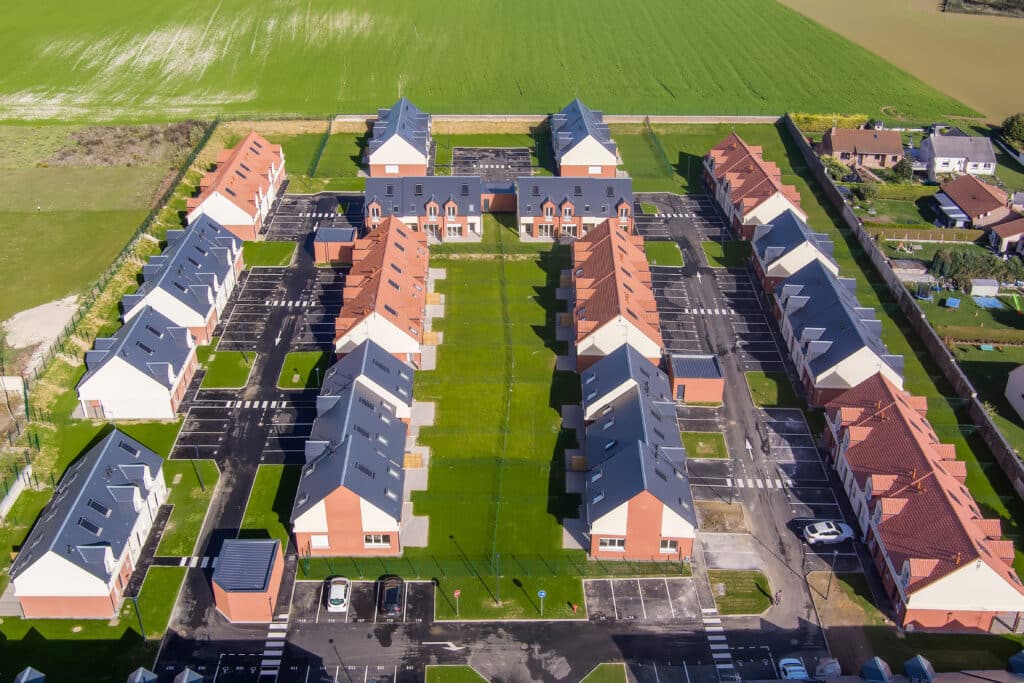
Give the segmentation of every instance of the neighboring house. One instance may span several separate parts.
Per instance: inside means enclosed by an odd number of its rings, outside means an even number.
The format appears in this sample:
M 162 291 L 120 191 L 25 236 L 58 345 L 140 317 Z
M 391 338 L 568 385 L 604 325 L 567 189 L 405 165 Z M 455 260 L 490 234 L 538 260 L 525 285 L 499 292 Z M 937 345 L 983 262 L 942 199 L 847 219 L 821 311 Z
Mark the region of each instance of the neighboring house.
M 482 189 L 480 178 L 475 176 L 415 176 L 399 178 L 372 178 L 367 180 L 364 206 L 366 227 L 371 230 L 389 216 L 394 216 L 411 229 L 424 232 L 430 242 L 454 241 L 480 241 L 482 237 L 481 195 Z
M 425 233 L 410 230 L 395 217 L 387 217 L 369 235 L 356 241 L 353 253 L 353 265 L 346 279 L 343 295 L 344 303 L 335 322 L 335 351 L 340 357 L 348 353 L 370 338 L 394 356 L 418 367 L 424 335 L 423 323 L 426 299 L 428 260 L 429 256 Z
M 581 373 L 583 419 L 588 423 L 598 418 L 603 410 L 615 399 L 634 388 L 640 391 L 650 400 L 660 402 L 672 402 L 672 394 L 668 376 L 649 360 L 628 344 L 624 344 L 596 362 Z
M 712 194 L 736 232 L 744 239 L 751 240 L 756 226 L 767 223 L 788 209 L 805 221 L 807 216 L 800 207 L 801 198 L 796 188 L 782 183 L 780 170 L 776 164 L 763 160 L 762 147 L 748 145 L 736 133 L 732 133 L 711 149 L 703 163 L 703 174 Z
M 958 228 L 984 228 L 1004 220 L 1010 215 L 1007 193 L 971 175 L 963 175 L 953 180 L 942 183 L 939 192 L 934 196 L 939 214 L 939 223 L 945 227 Z
M 905 156 L 900 132 L 869 129 L 843 129 L 834 127 L 824 133 L 820 147 L 820 153 L 825 156 L 830 156 L 847 165 L 854 165 L 869 168 L 881 168 L 892 167 Z
M 779 282 L 794 274 L 812 261 L 818 261 L 835 275 L 839 272 L 833 257 L 833 244 L 827 235 L 813 232 L 804 220 L 794 211 L 788 209 L 767 223 L 755 227 L 752 239 L 752 249 L 754 269 L 765 291 L 771 293 Z
M 413 369 L 372 340 L 366 340 L 325 371 L 317 405 L 318 412 L 322 412 L 331 406 L 348 391 L 352 384 L 358 384 L 369 390 L 379 399 L 391 405 L 393 413 L 400 419 L 409 422 L 413 400 Z
M 199 195 L 187 200 L 187 220 L 190 225 L 203 215 L 208 216 L 242 240 L 255 240 L 261 231 L 267 216 L 277 198 L 280 187 L 285 178 L 285 158 L 282 146 L 270 143 L 256 132 L 252 132 L 233 149 L 222 151 L 217 157 L 215 169 L 205 174 L 201 181 Z
M 208 344 L 221 315 L 244 267 L 242 241 L 207 216 L 201 216 L 187 230 L 170 230 L 167 234 L 168 247 L 159 255 L 151 257 L 142 270 L 143 282 L 136 292 L 125 295 L 122 300 L 123 316 L 126 322 L 148 306 L 165 316 L 176 326 L 188 328 L 199 344 Z
M 195 342 L 189 330 L 178 325 L 148 306 L 129 320 L 110 338 L 96 338 L 93 349 L 85 353 L 86 372 L 76 386 L 80 404 L 86 419 L 128 420 L 143 419 L 173 419 L 197 368 Z
M 592 556 L 603 559 L 648 560 L 681 560 L 690 557 L 697 524 L 689 481 L 686 472 L 686 453 L 682 445 L 673 402 L 652 402 L 637 386 L 607 404 L 598 417 L 585 431 L 585 447 L 588 469 L 585 485 L 585 509 Z
M 1005 396 L 1011 406 L 1020 418 L 1024 421 L 1024 365 L 1021 365 L 1008 373 L 1005 391 Z
M 602 177 L 615 178 L 620 161 L 616 144 L 611 137 L 609 127 L 603 123 L 603 113 L 590 109 L 577 98 L 556 114 L 552 115 L 550 123 L 553 152 L 560 176 Z
M 717 356 L 709 354 L 672 354 L 669 360 L 669 367 L 673 397 L 677 400 L 690 404 L 719 404 L 723 402 L 724 388 L 724 378 Z
M 284 569 L 284 562 L 280 539 L 237 538 L 224 540 L 213 571 L 211 582 L 216 608 L 232 623 L 265 623 L 273 621 Z
M 819 261 L 813 261 L 797 273 L 779 284 L 775 291 L 782 334 L 812 406 L 822 405 L 844 391 L 854 387 L 875 373 L 882 373 L 898 387 L 902 387 L 903 358 L 889 353 L 880 337 L 882 327 L 873 310 L 860 306 L 854 293 L 856 284 L 853 279 L 837 277 Z
M 305 450 L 306 464 L 302 470 L 291 516 L 298 551 L 301 556 L 373 556 L 401 554 L 400 529 L 404 480 L 403 462 L 407 431 L 406 423 L 395 417 L 392 406 L 361 383 L 353 383 L 315 419 Z
M 1014 253 L 1020 254 L 1024 243 L 1022 239 L 1024 235 L 1024 216 L 1012 214 L 1007 220 L 990 226 L 989 237 L 990 246 L 999 254 Z
M 933 133 L 921 142 L 919 160 L 926 164 L 928 176 L 933 182 L 941 175 L 949 174 L 994 175 L 996 168 L 996 158 L 990 138 L 984 137 L 973 137 L 962 134 L 940 135 Z
M 1014 543 L 1003 539 L 1000 519 L 985 519 L 965 484 L 967 469 L 964 462 L 957 459 L 955 446 L 941 443 L 926 417 L 927 399 L 909 395 L 879 373 L 826 404 L 827 424 L 826 436 L 832 461 L 847 492 L 859 527 L 902 627 L 973 629 L 987 632 L 996 627 L 1015 632 L 1024 608 L 1024 588 L 1013 569 Z
M 370 177 L 425 176 L 428 171 L 431 147 L 430 116 L 419 109 L 403 96 L 392 107 L 379 110 L 377 119 L 374 123 L 367 149 L 367 161 Z
M 537 177 L 530 176 L 517 179 L 517 222 L 520 238 L 543 239 L 557 239 L 561 237 L 581 238 L 597 225 L 607 221 L 614 227 L 632 233 L 634 226 L 632 181 L 628 179 Z
M 316 263 L 333 264 L 348 264 L 352 262 L 352 256 L 358 231 L 352 227 L 318 226 L 315 231 L 313 244 L 314 248 L 314 259 Z
M 651 274 L 641 238 L 605 223 L 573 243 L 572 279 L 574 288 L 573 318 L 575 329 L 574 340 L 578 372 L 583 370 L 624 345 L 630 345 L 656 366 L 660 361 L 664 345 L 661 334 L 657 305 L 651 289 Z
M 111 619 L 118 615 L 124 593 L 161 505 L 167 500 L 167 490 L 162 469 L 163 458 L 132 438 L 115 429 L 68 468 L 20 549 L 10 569 L 14 591 L 26 618 Z

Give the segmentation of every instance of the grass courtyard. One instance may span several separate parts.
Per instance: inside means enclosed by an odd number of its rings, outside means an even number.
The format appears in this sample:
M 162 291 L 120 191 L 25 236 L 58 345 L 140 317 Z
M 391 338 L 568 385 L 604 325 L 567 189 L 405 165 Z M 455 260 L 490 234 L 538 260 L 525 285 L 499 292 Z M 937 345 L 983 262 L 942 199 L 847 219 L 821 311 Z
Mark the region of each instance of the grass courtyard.
M 739 240 L 722 242 L 702 241 L 701 245 L 710 267 L 717 268 L 740 268 L 744 267 L 750 255 L 751 250 L 750 243 Z
M 728 459 L 728 454 L 723 434 L 718 432 L 701 432 L 683 431 L 681 435 L 683 444 L 687 453 L 687 458 Z
M 684 261 L 683 256 L 677 244 L 672 241 L 646 241 L 644 244 L 645 252 L 649 263 L 653 266 L 684 266 Z
M 208 354 L 204 364 L 206 371 L 201 384 L 202 388 L 240 388 L 247 384 L 257 354 L 253 352 L 226 350 L 212 350 Z
M 291 352 L 287 354 L 278 379 L 277 386 L 283 389 L 308 389 L 320 387 L 326 372 L 331 363 L 334 354 L 327 352 L 314 351 L 310 352 Z
M 722 615 L 745 615 L 760 614 L 772 604 L 772 593 L 767 579 L 761 572 L 745 570 L 708 570 L 708 577 L 718 610 Z
M 283 549 L 288 547 L 291 510 L 299 480 L 301 469 L 300 465 L 260 465 L 251 489 L 239 535 L 243 538 L 275 538 L 281 541 Z
M 754 404 L 761 407 L 789 407 L 798 408 L 802 406 L 794 390 L 789 376 L 782 372 L 749 371 L 745 373 L 748 385 Z
M 289 265 L 297 247 L 296 242 L 286 241 L 266 241 L 258 242 L 246 241 L 243 246 L 243 258 L 246 268 L 261 267 L 281 267 Z

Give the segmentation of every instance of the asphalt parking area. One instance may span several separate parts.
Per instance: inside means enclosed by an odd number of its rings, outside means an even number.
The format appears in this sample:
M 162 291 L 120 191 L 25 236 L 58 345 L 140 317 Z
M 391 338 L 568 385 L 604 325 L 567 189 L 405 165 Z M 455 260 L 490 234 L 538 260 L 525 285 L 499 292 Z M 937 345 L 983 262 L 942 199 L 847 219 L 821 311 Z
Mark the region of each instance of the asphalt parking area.
M 505 183 L 514 182 L 517 177 L 532 175 L 532 163 L 529 148 L 453 147 L 452 152 L 451 175 L 478 175 L 484 183 Z
M 715 306 L 726 314 L 732 328 L 736 347 L 735 351 L 745 371 L 779 371 L 785 369 L 785 362 L 778 345 L 774 329 L 764 310 L 756 286 L 745 272 L 731 272 L 718 269 L 713 274 L 716 289 Z
M 625 621 L 659 621 L 677 623 L 698 622 L 700 611 L 692 579 L 679 577 L 650 577 L 640 578 L 588 579 L 584 581 L 584 593 L 589 619 L 596 621 L 614 620 Z
M 345 613 L 333 613 L 326 610 L 324 599 L 325 581 L 296 581 L 289 613 L 291 622 L 303 624 L 384 623 L 432 623 L 433 617 L 434 585 L 428 581 L 408 581 L 404 583 L 403 598 L 403 614 L 401 618 L 384 617 L 377 612 L 377 581 L 356 580 L 351 583 L 349 607 Z
M 361 194 L 345 194 L 324 192 L 314 195 L 287 194 L 279 200 L 267 220 L 264 232 L 265 239 L 276 241 L 293 241 L 302 242 L 315 226 L 328 224 L 333 226 L 363 228 L 364 199 Z
M 225 443 L 231 422 L 230 410 L 225 407 L 210 406 L 197 403 L 188 408 L 180 431 L 173 447 L 171 457 L 177 459 L 212 459 L 217 455 Z
M 709 664 L 693 664 L 685 661 L 679 664 L 667 664 L 656 662 L 649 662 L 631 661 L 626 663 L 632 680 L 638 683 L 666 683 L 670 682 L 693 683 L 720 683 L 724 678 L 719 676 L 713 666 Z
M 734 235 L 728 223 L 711 197 L 707 195 L 679 195 L 664 193 L 637 193 L 636 198 L 637 204 L 643 203 L 655 205 L 657 212 L 649 214 L 641 210 L 636 213 L 638 227 L 641 222 L 650 229 L 653 234 L 657 234 L 663 229 L 671 234 L 678 234 L 679 229 L 685 231 L 688 235 L 697 237 L 695 241 L 732 239 Z
M 683 269 L 679 267 L 652 267 L 652 288 L 659 311 L 660 327 L 666 350 L 670 353 L 682 353 L 709 352 L 702 337 L 699 333 L 695 315 L 691 306 L 691 299 L 684 281 Z

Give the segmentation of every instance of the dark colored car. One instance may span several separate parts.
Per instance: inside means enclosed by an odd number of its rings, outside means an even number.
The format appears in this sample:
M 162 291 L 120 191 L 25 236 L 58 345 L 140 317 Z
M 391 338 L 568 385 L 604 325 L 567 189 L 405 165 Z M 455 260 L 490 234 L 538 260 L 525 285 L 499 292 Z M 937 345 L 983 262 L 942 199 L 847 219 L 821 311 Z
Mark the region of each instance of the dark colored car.
M 404 583 L 402 579 L 396 576 L 386 576 L 378 580 L 378 610 L 380 615 L 387 617 L 400 617 L 402 613 L 402 598 Z

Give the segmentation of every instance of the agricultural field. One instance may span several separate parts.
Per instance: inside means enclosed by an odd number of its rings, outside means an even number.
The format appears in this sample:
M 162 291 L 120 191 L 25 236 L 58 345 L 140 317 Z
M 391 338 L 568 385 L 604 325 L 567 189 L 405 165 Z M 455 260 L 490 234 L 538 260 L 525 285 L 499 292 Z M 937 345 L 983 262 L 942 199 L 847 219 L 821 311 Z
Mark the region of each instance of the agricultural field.
M 430 112 L 539 112 L 556 110 L 573 94 L 608 112 L 753 114 L 811 111 L 893 112 L 924 119 L 976 113 L 847 39 L 772 0 L 738 0 L 728 3 L 681 3 L 670 0 L 653 0 L 631 7 L 631 21 L 616 30 L 616 50 L 603 49 L 607 25 L 622 13 L 616 0 L 525 1 L 511 5 L 492 0 L 439 2 L 353 0 L 342 7 L 328 0 L 311 0 L 300 13 L 278 3 L 258 5 L 235 0 L 213 5 L 195 0 L 141 6 L 128 0 L 114 0 L 99 7 L 64 1 L 59 11 L 41 12 L 31 3 L 12 6 L 5 16 L 6 38 L 0 46 L 0 61 L 9 66 L 0 93 L 0 118 L 102 120 L 165 119 L 251 112 L 326 116 L 332 112 L 372 112 L 404 93 Z M 423 35 L 443 35 L 454 26 L 501 26 L 501 31 L 462 31 L 456 52 L 440 51 Z M 543 50 L 522 37 L 536 33 L 538 17 L 560 30 L 560 42 L 572 49 Z M 888 38 L 911 50 L 916 43 L 901 35 Z M 721 49 L 726 45 L 748 45 L 753 49 Z M 455 75 L 448 68 L 452 60 L 461 65 Z M 908 21 L 890 22 L 894 32 Z

